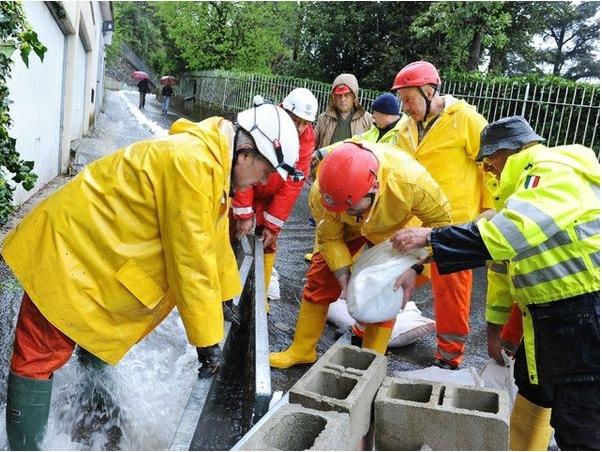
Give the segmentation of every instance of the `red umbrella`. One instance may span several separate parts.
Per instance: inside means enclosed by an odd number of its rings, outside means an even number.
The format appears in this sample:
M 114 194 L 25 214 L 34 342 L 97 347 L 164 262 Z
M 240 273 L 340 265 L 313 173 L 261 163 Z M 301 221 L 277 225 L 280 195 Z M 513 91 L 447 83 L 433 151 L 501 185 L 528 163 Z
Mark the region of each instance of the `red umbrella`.
M 170 75 L 166 75 L 161 78 L 160 82 L 162 85 L 166 85 L 173 86 L 177 84 L 179 82 L 178 81 L 175 77 Z
M 134 71 L 132 74 L 132 78 L 134 78 L 136 80 L 150 79 L 149 75 L 145 72 L 141 71 Z

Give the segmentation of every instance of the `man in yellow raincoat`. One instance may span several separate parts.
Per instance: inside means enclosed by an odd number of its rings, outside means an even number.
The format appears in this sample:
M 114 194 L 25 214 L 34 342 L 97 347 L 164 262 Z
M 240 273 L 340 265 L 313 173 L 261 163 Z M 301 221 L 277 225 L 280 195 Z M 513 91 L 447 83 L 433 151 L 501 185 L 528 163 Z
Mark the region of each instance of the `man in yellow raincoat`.
M 442 191 L 423 166 L 411 156 L 388 144 L 376 144 L 365 141 L 348 141 L 338 145 L 322 162 L 317 181 L 313 184 L 310 194 L 310 204 L 312 215 L 317 221 L 316 231 L 318 250 L 313 256 L 308 271 L 293 341 L 290 347 L 282 352 L 270 354 L 270 366 L 278 368 L 288 368 L 294 365 L 313 362 L 317 359 L 316 347 L 326 322 L 329 304 L 341 297 L 345 298 L 353 258 L 364 246 L 384 242 L 415 216 L 428 225 L 448 225 L 451 219 L 449 203 Z M 367 325 L 363 339 L 362 346 L 385 354 L 395 319 L 380 323 Z M 396 284 L 404 289 L 404 300 L 399 300 L 400 309 L 410 296 L 412 290 L 405 290 L 409 285 L 413 286 L 416 278 L 422 271 L 422 266 L 417 265 L 400 276 Z
M 261 104 L 239 113 L 235 123 L 216 116 L 195 124 L 182 118 L 172 125 L 169 136 L 135 143 L 89 165 L 77 177 L 34 209 L 5 240 L 2 255 L 25 289 L 17 326 L 7 393 L 7 432 L 11 450 L 36 449 L 43 435 L 48 416 L 53 373 L 68 361 L 76 344 L 105 362 L 115 364 L 138 342 L 153 330 L 175 306 L 179 311 L 189 342 L 197 348 L 202 366 L 214 366 L 217 346 L 223 335 L 222 302 L 241 292 L 235 259 L 228 240 L 228 202 L 230 193 L 265 181 L 276 170 L 283 178 L 294 175 L 299 146 L 296 129 L 290 117 L 280 108 L 270 104 Z
M 414 156 L 429 172 L 445 193 L 450 202 L 453 223 L 469 222 L 484 211 L 493 208 L 493 202 L 484 182 L 483 170 L 476 162 L 480 133 L 488 122 L 471 105 L 450 95 L 439 95 L 440 79 L 437 69 L 430 62 L 418 61 L 409 64 L 399 71 L 391 89 L 397 91 L 407 117 L 401 120 L 396 145 Z M 436 264 L 432 264 L 430 270 L 434 302 L 437 338 L 437 349 L 435 353 L 435 365 L 452 370 L 461 364 L 464 354 L 464 345 L 469 333 L 469 317 L 472 288 L 472 272 L 468 270 L 448 275 L 441 275 Z

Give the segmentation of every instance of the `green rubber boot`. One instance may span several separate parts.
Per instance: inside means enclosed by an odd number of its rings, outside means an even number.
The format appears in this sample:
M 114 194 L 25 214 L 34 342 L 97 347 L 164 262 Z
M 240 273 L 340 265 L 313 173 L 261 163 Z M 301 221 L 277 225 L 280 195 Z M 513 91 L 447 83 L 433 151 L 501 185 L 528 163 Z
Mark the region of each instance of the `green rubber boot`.
M 39 450 L 39 443 L 43 438 L 45 431 L 49 413 L 52 385 L 52 379 L 46 380 L 33 379 L 19 376 L 10 372 L 8 380 L 7 402 L 6 413 L 6 427 L 8 440 L 11 450 Z

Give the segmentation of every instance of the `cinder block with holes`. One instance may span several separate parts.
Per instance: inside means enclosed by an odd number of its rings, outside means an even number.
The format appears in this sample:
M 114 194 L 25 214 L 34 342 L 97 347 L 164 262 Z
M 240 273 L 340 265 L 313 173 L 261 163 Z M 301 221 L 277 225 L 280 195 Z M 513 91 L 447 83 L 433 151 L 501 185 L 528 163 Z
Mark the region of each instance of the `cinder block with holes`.
M 352 444 L 356 445 L 369 430 L 374 398 L 386 374 L 387 364 L 385 357 L 374 351 L 349 345 L 334 345 L 318 361 L 290 390 L 290 402 L 300 404 L 308 408 L 324 411 L 337 411 L 343 413 L 348 413 L 352 437 Z
M 309 409 L 297 404 L 286 404 L 276 412 L 249 438 L 240 446 L 239 450 L 351 450 L 355 447 L 351 439 L 351 435 L 348 414 L 330 411 L 327 412 Z
M 377 394 L 375 401 L 375 442 L 377 450 L 418 450 L 426 444 L 433 450 L 508 450 L 509 442 L 509 419 L 507 395 L 503 392 L 492 389 L 399 378 L 386 378 Z

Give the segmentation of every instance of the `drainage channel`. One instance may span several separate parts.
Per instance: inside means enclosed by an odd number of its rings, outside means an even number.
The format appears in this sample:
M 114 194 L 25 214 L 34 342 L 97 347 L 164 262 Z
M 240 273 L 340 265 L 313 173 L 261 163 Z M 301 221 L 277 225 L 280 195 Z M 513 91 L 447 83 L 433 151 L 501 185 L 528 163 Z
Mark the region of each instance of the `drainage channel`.
M 264 304 L 266 290 L 264 286 L 263 267 L 263 244 L 252 236 L 243 237 L 236 248 L 236 252 L 241 280 L 244 288 L 241 296 L 232 301 L 240 310 L 242 321 L 239 327 L 232 326 L 227 335 L 223 348 L 225 364 L 214 378 L 207 380 L 196 380 L 189 399 L 170 446 L 170 450 L 230 450 L 267 411 L 271 395 L 267 317 Z

